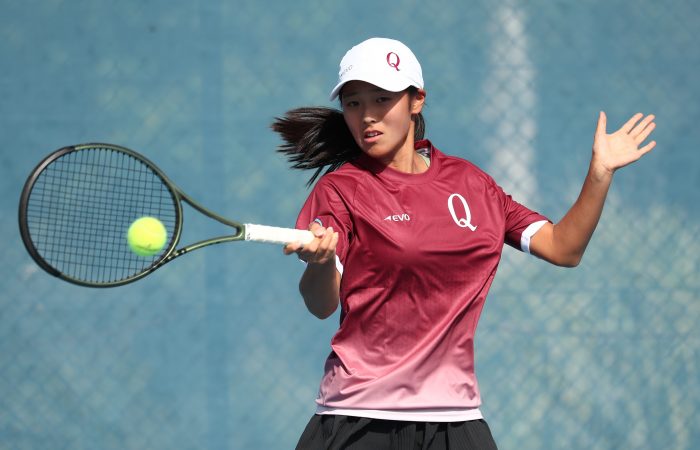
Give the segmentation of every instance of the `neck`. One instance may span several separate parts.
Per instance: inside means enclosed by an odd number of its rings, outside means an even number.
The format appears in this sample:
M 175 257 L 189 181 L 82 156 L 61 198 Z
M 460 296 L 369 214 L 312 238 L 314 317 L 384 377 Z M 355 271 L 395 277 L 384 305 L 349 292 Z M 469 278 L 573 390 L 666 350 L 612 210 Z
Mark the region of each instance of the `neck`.
M 393 159 L 387 166 L 388 166 L 397 171 L 410 174 L 416 174 L 425 172 L 428 168 L 425 162 L 416 151 L 412 149 L 410 154 L 402 155 Z
M 405 141 L 388 159 L 380 161 L 385 165 L 393 169 L 403 173 L 414 174 L 425 172 L 428 168 L 425 162 L 415 150 L 414 145 L 414 124 L 411 125 Z

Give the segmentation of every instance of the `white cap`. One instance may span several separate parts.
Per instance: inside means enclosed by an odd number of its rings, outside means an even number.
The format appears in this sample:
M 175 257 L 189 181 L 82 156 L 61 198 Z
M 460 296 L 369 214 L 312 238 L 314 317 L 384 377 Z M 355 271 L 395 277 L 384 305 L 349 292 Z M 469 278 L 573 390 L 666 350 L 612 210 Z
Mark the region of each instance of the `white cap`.
M 421 66 L 412 51 L 405 45 L 399 41 L 385 38 L 370 38 L 351 48 L 342 59 L 340 65 L 338 82 L 330 94 L 330 101 L 335 99 L 345 83 L 356 80 L 369 83 L 391 92 L 400 92 L 412 86 L 422 89 L 424 85 Z

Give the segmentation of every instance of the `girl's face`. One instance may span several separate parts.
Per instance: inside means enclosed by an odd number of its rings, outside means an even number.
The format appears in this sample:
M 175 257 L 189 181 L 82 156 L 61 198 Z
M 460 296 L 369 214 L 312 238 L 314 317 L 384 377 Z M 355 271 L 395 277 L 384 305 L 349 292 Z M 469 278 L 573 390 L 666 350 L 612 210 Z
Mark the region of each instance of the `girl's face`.
M 360 81 L 352 81 L 343 86 L 341 99 L 342 108 L 345 121 L 354 139 L 364 153 L 387 164 L 391 163 L 400 153 L 408 155 L 412 155 L 414 151 L 414 124 L 411 116 L 420 112 L 424 102 L 424 92 L 419 90 L 417 94 L 411 95 L 408 91 L 396 92 L 387 91 L 368 83 Z

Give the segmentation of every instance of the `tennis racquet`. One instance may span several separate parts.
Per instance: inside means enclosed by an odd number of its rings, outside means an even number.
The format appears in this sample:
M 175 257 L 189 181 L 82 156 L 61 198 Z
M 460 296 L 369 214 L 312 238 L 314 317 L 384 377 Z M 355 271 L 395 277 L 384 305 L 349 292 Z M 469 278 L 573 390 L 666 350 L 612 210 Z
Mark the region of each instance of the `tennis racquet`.
M 95 143 L 64 147 L 50 154 L 40 162 L 27 179 L 21 194 L 19 209 L 19 224 L 22 240 L 29 253 L 39 266 L 49 273 L 71 283 L 93 287 L 109 287 L 121 285 L 140 279 L 172 260 L 195 249 L 214 244 L 233 241 L 250 241 L 283 244 L 293 242 L 310 243 L 314 238 L 310 231 L 241 223 L 221 217 L 199 205 L 173 184 L 161 170 L 139 153 L 117 145 Z M 130 250 L 125 236 L 132 221 L 144 216 L 155 217 L 163 223 L 167 231 L 167 242 L 161 251 L 151 256 L 139 256 Z M 234 233 L 197 242 L 177 249 L 183 225 L 183 201 L 201 213 L 234 229 Z

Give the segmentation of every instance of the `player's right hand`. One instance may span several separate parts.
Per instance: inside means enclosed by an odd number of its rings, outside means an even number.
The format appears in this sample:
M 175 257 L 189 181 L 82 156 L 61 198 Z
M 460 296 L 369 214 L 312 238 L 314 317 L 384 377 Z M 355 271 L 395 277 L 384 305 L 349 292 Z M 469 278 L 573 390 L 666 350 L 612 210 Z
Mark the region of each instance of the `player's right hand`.
M 283 250 L 286 255 L 296 253 L 300 259 L 310 264 L 322 264 L 331 263 L 335 264 L 335 251 L 338 240 L 338 233 L 333 231 L 332 227 L 325 228 L 315 221 L 309 225 L 309 230 L 314 234 L 315 238 L 313 241 L 305 245 L 298 242 L 287 244 Z

